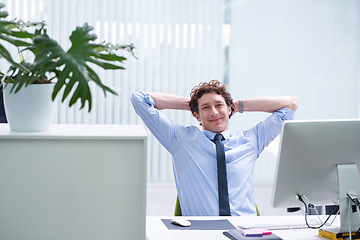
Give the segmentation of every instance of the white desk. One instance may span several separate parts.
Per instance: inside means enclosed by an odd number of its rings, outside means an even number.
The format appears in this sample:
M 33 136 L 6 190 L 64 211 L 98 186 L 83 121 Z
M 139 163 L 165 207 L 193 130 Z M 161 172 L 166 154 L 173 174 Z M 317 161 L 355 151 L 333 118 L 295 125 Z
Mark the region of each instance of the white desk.
M 11 132 L 7 124 L 0 124 L 0 239 L 9 239 L 26 240 L 30 239 L 43 240 L 80 240 L 145 239 L 146 193 L 146 159 L 147 135 L 142 125 L 53 125 L 49 131 L 43 132 Z
M 187 240 L 197 239 L 216 240 L 228 240 L 230 239 L 223 234 L 224 230 L 168 230 L 161 220 L 162 218 L 169 219 L 174 218 L 170 216 L 166 217 L 146 217 L 146 234 L 147 240 Z M 188 217 L 185 219 L 204 220 L 227 219 L 236 227 L 239 225 L 260 224 L 259 223 L 267 224 L 286 223 L 304 223 L 304 216 L 261 216 L 259 217 L 256 216 L 252 217 L 229 217 L 231 218 L 223 217 Z M 318 230 L 314 229 L 295 229 L 293 230 L 272 230 L 272 232 L 285 240 L 313 240 L 326 239 L 318 236 Z

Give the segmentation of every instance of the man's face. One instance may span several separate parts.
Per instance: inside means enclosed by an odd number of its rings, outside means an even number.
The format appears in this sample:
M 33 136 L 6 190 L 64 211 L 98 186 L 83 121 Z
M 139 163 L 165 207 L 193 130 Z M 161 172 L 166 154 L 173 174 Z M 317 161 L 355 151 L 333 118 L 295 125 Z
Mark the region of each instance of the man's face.
M 198 121 L 202 123 L 203 129 L 213 132 L 220 133 L 227 130 L 228 128 L 229 117 L 231 113 L 231 107 L 226 105 L 224 98 L 216 93 L 209 93 L 205 94 L 200 98 L 198 100 L 199 113 L 194 113 L 194 115 Z

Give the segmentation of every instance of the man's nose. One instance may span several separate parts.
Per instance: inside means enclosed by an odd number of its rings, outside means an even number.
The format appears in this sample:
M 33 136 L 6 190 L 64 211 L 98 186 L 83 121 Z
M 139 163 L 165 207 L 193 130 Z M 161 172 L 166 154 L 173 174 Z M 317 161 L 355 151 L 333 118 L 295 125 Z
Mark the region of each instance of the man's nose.
M 214 107 L 211 108 L 212 114 L 218 114 L 218 109 L 217 111 L 216 107 L 212 106 Z

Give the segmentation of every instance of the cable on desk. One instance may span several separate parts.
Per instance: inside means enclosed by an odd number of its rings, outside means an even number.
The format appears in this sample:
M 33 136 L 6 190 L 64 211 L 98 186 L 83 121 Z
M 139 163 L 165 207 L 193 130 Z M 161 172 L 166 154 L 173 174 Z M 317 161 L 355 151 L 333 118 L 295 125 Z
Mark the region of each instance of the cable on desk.
M 313 204 L 309 202 L 305 195 L 301 195 L 297 194 L 298 199 L 304 204 L 305 208 L 305 221 L 308 228 L 313 229 L 318 229 L 324 226 L 328 221 L 333 214 L 334 216 L 335 211 L 329 215 L 325 221 L 323 223 L 321 220 L 319 216 L 318 212 Z M 320 226 L 310 226 L 307 219 L 308 212 L 308 208 L 316 209 L 315 210 L 318 217 L 322 223 Z M 330 225 L 334 222 L 335 219 L 338 214 L 339 210 L 339 206 L 338 208 L 335 208 L 336 212 L 335 218 L 333 220 Z M 305 202 L 307 201 L 308 203 Z

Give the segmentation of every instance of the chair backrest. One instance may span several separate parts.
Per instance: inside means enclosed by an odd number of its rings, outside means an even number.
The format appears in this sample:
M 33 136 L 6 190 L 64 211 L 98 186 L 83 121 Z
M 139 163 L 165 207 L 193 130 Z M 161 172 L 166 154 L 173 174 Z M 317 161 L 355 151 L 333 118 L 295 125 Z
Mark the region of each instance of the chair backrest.
M 175 207 L 174 216 L 182 216 L 181 208 L 180 205 L 178 195 L 177 197 Z

